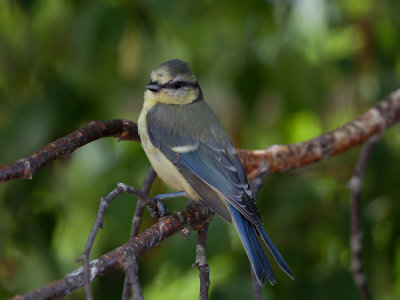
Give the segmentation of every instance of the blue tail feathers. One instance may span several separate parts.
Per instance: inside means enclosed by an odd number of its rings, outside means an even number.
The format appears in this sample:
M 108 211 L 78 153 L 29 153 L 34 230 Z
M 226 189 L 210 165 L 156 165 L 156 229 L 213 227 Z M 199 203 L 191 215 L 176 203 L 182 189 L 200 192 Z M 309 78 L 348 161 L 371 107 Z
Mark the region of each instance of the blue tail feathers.
M 259 235 L 264 242 L 265 243 L 272 254 L 275 260 L 281 269 L 292 279 L 294 279 L 294 278 L 289 268 L 281 255 L 270 239 L 269 237 L 263 228 L 261 224 L 260 223 L 257 227 L 257 231 Z
M 274 258 L 280 267 L 289 277 L 293 279 L 293 276 L 284 260 L 261 225 L 254 225 L 249 221 L 233 206 L 227 202 L 227 206 L 241 241 L 244 247 L 253 269 L 255 275 L 260 285 L 263 286 L 267 278 L 271 286 L 277 282 L 268 260 L 258 239 L 257 235 L 259 235 L 271 252 Z

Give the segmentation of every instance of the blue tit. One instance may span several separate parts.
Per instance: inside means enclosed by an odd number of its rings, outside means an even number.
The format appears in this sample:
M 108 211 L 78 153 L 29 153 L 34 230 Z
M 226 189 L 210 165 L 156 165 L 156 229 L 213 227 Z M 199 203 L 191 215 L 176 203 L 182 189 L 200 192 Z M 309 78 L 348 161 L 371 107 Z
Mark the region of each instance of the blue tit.
M 249 259 L 255 275 L 260 285 L 264 285 L 267 279 L 272 284 L 277 283 L 274 274 L 263 250 L 259 238 L 264 242 L 279 266 L 289 277 L 293 278 L 288 266 L 262 227 L 263 222 L 256 206 L 256 201 L 252 195 L 246 174 L 233 146 L 216 115 L 204 100 L 202 91 L 197 80 L 185 62 L 176 59 L 165 62 L 152 71 L 150 83 L 146 85 L 143 107 L 138 122 L 138 127 L 142 145 L 147 156 L 159 177 L 169 185 L 178 190 L 184 190 L 188 196 L 194 200 L 203 201 L 213 210 L 225 220 L 234 224 Z

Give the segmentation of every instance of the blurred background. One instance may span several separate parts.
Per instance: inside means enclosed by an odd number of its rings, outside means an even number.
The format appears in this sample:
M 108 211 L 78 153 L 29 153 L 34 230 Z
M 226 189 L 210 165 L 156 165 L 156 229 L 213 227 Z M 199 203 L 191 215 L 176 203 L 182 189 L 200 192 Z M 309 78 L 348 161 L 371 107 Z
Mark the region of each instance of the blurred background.
M 235 146 L 246 149 L 261 149 L 274 144 L 300 142 L 336 128 L 353 119 L 400 86 L 400 1 L 384 0 L 224 1 L 103 0 L 99 1 L 47 0 L 0 0 L 0 164 L 8 163 L 29 155 L 44 145 L 96 120 L 123 118 L 136 121 L 142 106 L 144 86 L 149 80 L 150 71 L 164 61 L 175 58 L 186 60 L 198 78 L 207 101 L 220 117 Z M 149 164 L 139 144 L 107 138 L 90 144 L 78 150 L 68 159 L 59 159 L 37 172 L 32 180 L 16 180 L 0 185 L 0 299 L 38 288 L 59 278 L 79 267 L 74 261 L 82 252 L 97 210 L 99 199 L 115 188 L 120 181 L 137 187 L 141 186 Z M 257 201 L 267 230 L 297 279 L 292 281 L 273 265 L 279 284 L 263 288 L 263 299 L 361 299 L 351 277 L 349 242 L 350 193 L 346 186 L 360 151 L 359 146 L 343 154 L 306 168 L 268 177 Z M 376 299 L 400 299 L 400 218 L 400 138 L 398 126 L 388 130 L 376 147 L 369 162 L 362 193 L 363 259 L 370 288 Z M 197 299 L 199 291 L 198 270 L 191 267 L 195 257 L 196 232 L 186 241 L 183 236 L 174 236 L 138 259 L 145 299 Z M 207 252 L 211 270 L 210 299 L 251 299 L 252 293 L 248 260 L 233 227 L 215 217 L 210 228 Z M 136 200 L 130 195 L 120 195 L 106 212 L 105 227 L 96 239 L 92 259 L 127 241 Z M 119 299 L 123 284 L 123 273 L 114 272 L 93 282 L 95 299 Z M 158 178 L 151 191 L 151 195 L 171 191 Z M 169 210 L 184 208 L 186 199 L 167 200 Z M 155 222 L 146 212 L 142 229 Z M 68 299 L 85 299 L 81 290 L 72 294 Z

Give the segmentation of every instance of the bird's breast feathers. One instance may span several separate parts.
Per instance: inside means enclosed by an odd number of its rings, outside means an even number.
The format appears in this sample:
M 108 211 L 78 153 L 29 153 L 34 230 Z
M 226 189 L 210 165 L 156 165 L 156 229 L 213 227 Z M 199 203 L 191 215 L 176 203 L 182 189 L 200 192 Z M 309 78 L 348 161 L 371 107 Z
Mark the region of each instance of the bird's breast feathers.
M 177 190 L 185 190 L 188 194 L 193 200 L 199 200 L 200 198 L 198 195 L 188 183 L 185 179 L 171 162 L 158 148 L 154 146 L 149 136 L 147 125 L 147 117 L 148 112 L 154 105 L 146 105 L 146 102 L 145 102 L 141 113 L 139 117 L 138 124 L 138 129 L 141 140 L 142 146 L 146 154 L 149 159 L 151 164 L 160 178 L 172 187 Z M 176 148 L 177 152 L 184 150 L 185 149 L 177 149 Z

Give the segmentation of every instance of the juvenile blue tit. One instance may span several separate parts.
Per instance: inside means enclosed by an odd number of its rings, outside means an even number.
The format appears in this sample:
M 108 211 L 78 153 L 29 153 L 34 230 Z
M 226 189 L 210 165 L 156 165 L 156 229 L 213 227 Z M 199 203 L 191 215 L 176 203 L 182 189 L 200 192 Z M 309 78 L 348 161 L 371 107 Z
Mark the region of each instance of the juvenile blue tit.
M 204 100 L 201 89 L 196 78 L 192 73 L 186 63 L 178 59 L 165 62 L 152 71 L 150 83 L 146 85 L 143 108 L 139 117 L 138 126 L 142 145 L 153 167 L 161 179 L 177 190 L 184 190 L 188 196 L 194 200 L 203 201 L 220 216 L 228 222 L 233 222 L 250 262 L 259 284 L 264 285 L 267 279 L 273 285 L 276 281 L 274 274 L 263 250 L 259 238 L 264 242 L 278 264 L 289 277 L 294 279 L 286 263 L 262 227 L 263 222 L 257 209 L 255 200 L 252 195 L 244 169 L 231 142 L 216 115 Z

